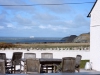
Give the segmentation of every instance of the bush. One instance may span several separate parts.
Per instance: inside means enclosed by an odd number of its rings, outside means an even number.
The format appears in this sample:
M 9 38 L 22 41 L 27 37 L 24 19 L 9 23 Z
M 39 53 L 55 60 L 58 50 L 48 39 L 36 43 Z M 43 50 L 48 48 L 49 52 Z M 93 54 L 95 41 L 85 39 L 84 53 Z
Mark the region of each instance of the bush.
M 11 48 L 15 47 L 15 45 L 11 43 L 7 43 L 1 42 L 0 44 L 0 48 Z

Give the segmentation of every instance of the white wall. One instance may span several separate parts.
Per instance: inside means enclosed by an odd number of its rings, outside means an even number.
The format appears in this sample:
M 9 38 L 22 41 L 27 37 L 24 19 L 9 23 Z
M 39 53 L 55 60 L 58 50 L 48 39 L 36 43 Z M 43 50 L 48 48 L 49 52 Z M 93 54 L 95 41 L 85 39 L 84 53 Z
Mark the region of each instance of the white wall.
M 14 52 L 23 52 L 23 57 L 24 55 L 24 53 L 36 53 L 36 57 L 39 58 L 41 58 L 41 53 L 47 52 L 48 53 L 53 53 L 53 58 L 57 58 L 68 57 L 76 57 L 76 55 L 80 54 L 78 55 L 82 55 L 82 60 L 89 60 L 90 58 L 90 51 L 88 50 L 28 50 L 30 51 L 24 50 L 0 50 L 0 53 L 6 53 L 7 58 L 12 58 L 13 51 Z
M 100 71 L 100 0 L 98 0 L 98 1 L 95 6 L 91 14 L 91 18 L 90 31 L 90 62 L 92 62 L 92 68 L 95 70 Z
M 88 50 L 30 50 L 28 51 L 24 49 L 25 50 L 0 50 L 0 53 L 6 53 L 6 57 L 8 58 L 12 58 L 13 51 L 14 52 L 23 52 L 23 56 L 21 57 L 24 57 L 24 53 L 36 53 L 36 58 L 41 58 L 41 53 L 47 52 L 47 53 L 51 52 L 49 53 L 53 53 L 53 58 L 57 58 L 68 57 L 76 57 L 77 53 L 78 54 L 82 55 L 82 60 L 89 60 L 90 58 L 90 51 Z M 21 67 L 17 66 L 16 69 L 19 69 Z M 22 65 L 25 65 L 23 64 L 25 63 L 21 62 Z M 23 71 L 23 66 L 22 69 Z

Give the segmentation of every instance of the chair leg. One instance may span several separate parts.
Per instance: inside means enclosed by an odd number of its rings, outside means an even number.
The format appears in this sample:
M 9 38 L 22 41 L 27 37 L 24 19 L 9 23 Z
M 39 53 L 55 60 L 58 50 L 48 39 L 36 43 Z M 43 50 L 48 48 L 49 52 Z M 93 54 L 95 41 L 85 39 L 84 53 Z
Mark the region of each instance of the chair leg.
M 80 72 L 80 68 L 76 68 L 77 71 Z
M 48 73 L 48 67 L 46 65 L 46 73 Z
M 21 72 L 21 62 L 20 64 L 20 74 Z
M 80 68 L 78 68 L 78 72 L 80 72 Z
M 14 74 L 15 72 L 16 66 L 14 64 Z
M 52 66 L 52 74 L 53 72 L 53 64 Z

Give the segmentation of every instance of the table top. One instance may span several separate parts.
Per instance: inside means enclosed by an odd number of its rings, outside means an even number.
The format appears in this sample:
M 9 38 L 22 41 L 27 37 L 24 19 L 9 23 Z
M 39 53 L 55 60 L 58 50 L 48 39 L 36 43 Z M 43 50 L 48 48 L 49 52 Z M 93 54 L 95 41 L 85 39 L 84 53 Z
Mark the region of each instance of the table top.
M 43 63 L 48 64 L 60 64 L 62 60 L 63 59 L 51 58 L 47 59 L 49 58 L 45 59 L 47 58 L 37 58 L 39 59 L 41 64 L 45 64 Z M 24 62 L 27 60 L 24 58 L 20 59 Z
M 40 62 L 61 62 L 63 60 L 61 59 L 52 58 L 54 59 L 48 59 L 40 58 Z
M 81 72 L 79 73 L 46 73 L 34 74 L 0 74 L 1 75 L 100 75 L 100 72 Z
M 48 59 L 44 58 L 37 58 L 41 61 L 39 62 L 61 62 L 62 60 L 63 59 L 52 58 L 48 58 L 50 59 L 46 58 Z M 22 58 L 22 61 L 25 62 L 27 60 L 24 58 Z
M 52 59 L 48 59 L 40 58 L 40 63 L 43 64 L 51 64 L 49 63 L 54 64 L 60 64 L 62 60 L 63 59 L 58 59 L 54 58 Z

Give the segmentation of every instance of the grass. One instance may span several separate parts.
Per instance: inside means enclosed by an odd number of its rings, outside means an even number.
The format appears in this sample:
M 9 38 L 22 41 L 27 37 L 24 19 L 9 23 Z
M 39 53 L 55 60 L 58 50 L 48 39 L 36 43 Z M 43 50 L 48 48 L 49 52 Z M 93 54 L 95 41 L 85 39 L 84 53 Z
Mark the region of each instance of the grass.
M 73 47 L 89 47 L 91 45 L 88 43 L 36 43 L 34 44 L 15 44 L 17 47 L 22 48 L 60 48 Z
M 81 60 L 80 68 L 82 69 L 85 68 L 86 62 L 89 62 L 89 60 Z M 57 65 L 57 69 L 60 69 L 62 65 L 62 62 L 58 67 Z
M 74 47 L 89 47 L 90 45 L 90 43 L 40 43 L 26 44 L 19 44 L 21 43 L 17 44 L 7 43 L 2 43 L 1 41 L 0 46 L 0 48 L 68 48 L 72 49 Z
M 89 60 L 81 60 L 80 68 L 84 68 L 87 61 L 88 63 L 89 61 Z

